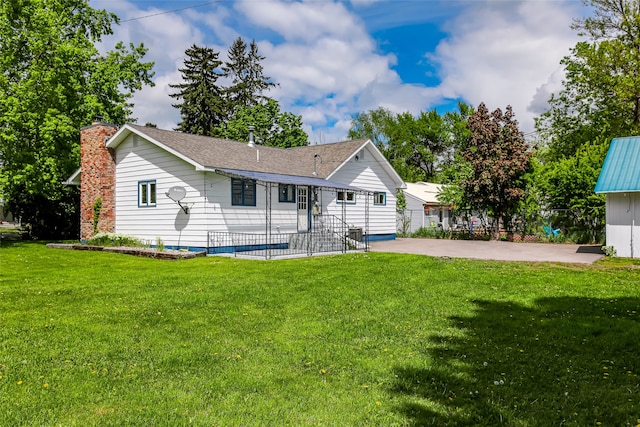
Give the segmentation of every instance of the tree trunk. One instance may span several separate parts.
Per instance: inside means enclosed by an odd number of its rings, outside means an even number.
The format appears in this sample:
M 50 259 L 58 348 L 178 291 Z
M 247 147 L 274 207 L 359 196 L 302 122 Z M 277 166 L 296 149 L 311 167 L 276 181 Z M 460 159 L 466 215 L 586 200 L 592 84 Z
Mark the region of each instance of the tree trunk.
M 502 222 L 502 214 L 499 214 L 496 219 L 497 219 L 496 223 L 496 227 L 491 237 L 492 240 L 496 240 L 496 241 L 500 240 L 500 226 Z

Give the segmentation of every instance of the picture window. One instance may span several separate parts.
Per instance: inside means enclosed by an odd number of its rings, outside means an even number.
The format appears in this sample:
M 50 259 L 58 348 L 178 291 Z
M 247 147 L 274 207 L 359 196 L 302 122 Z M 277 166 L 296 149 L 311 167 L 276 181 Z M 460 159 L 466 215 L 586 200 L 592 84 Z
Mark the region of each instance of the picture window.
M 239 179 L 232 178 L 231 182 L 232 188 L 232 205 L 247 206 L 256 206 L 256 185 L 255 181 L 251 180 Z

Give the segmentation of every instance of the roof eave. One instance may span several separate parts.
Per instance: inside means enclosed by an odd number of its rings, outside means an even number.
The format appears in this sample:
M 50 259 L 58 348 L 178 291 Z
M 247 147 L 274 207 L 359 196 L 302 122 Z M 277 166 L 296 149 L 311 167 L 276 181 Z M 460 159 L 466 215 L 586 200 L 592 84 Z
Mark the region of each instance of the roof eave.
M 81 168 L 78 168 L 67 180 L 63 181 L 64 186 L 65 185 L 70 185 L 79 186 L 81 183 L 80 178 L 81 180 Z
M 596 189 L 594 192 L 597 194 L 602 194 L 621 193 L 636 193 L 640 192 L 640 189 Z
M 208 168 L 189 157 L 175 150 L 156 140 L 143 132 L 128 125 L 125 125 L 112 136 L 106 144 L 107 148 L 116 148 L 131 134 L 136 134 L 160 148 L 168 152 L 190 164 L 193 165 L 196 171 L 206 171 Z
M 372 146 L 372 151 L 376 159 L 386 172 L 392 179 L 397 189 L 406 189 L 406 184 L 384 156 L 371 140 L 367 139 L 346 159 L 325 178 L 329 180 L 334 175 L 346 164 L 356 156 L 358 152 L 368 145 Z

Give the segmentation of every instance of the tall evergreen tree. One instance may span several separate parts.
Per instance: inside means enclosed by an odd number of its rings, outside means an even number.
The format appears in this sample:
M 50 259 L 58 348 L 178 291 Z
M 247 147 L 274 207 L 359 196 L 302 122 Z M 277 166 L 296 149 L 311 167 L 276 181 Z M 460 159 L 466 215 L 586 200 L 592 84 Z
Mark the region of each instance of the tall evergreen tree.
M 186 56 L 185 67 L 180 69 L 184 82 L 179 84 L 169 84 L 171 88 L 179 89 L 179 92 L 169 95 L 183 102 L 172 105 L 180 110 L 182 120 L 178 125 L 177 130 L 188 133 L 202 135 L 212 135 L 215 127 L 226 119 L 222 88 L 218 86 L 217 80 L 222 75 L 218 73 L 217 68 L 222 65 L 218 52 L 211 48 L 194 45 L 185 51 Z
M 143 45 L 126 47 L 119 42 L 113 51 L 101 54 L 95 46 L 106 35 L 113 34 L 112 25 L 118 23 L 118 17 L 104 10 L 90 8 L 88 0 L 2 0 L 0 4 L 0 162 L 0 195 L 14 215 L 30 225 L 33 235 L 40 238 L 70 237 L 77 233 L 77 189 L 62 184 L 79 165 L 79 128 L 88 124 L 98 114 L 107 121 L 118 125 L 132 119 L 130 99 L 133 93 L 145 84 L 151 85 L 153 63 L 141 63 L 146 51 Z
M 226 98 L 228 105 L 229 116 L 232 116 L 235 109 L 245 107 L 252 107 L 270 99 L 262 94 L 277 85 L 270 81 L 270 77 L 264 76 L 262 62 L 266 58 L 259 54 L 257 45 L 255 41 L 251 42 L 247 51 L 247 45 L 245 41 L 239 37 L 233 43 L 228 52 L 228 59 L 222 68 L 225 74 L 231 81 L 231 85 L 226 90 Z

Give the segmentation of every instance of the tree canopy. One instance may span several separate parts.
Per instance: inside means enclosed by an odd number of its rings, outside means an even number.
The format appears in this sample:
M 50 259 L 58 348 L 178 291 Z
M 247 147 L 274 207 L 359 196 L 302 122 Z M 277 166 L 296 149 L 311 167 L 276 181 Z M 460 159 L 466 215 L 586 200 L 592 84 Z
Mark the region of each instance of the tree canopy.
M 171 97 L 183 99 L 182 103 L 173 105 L 181 111 L 182 120 L 177 129 L 188 133 L 219 137 L 243 141 L 248 140 L 250 126 L 254 126 L 256 139 L 261 144 L 280 147 L 290 147 L 308 144 L 308 137 L 302 128 L 302 120 L 300 116 L 287 112 L 281 112 L 279 103 L 263 94 L 276 85 L 268 77 L 264 76 L 261 61 L 266 58 L 259 54 L 257 44 L 253 40 L 248 47 L 243 38 L 237 38 L 229 49 L 227 61 L 223 63 L 219 58 L 219 53 L 210 48 L 194 45 L 186 51 L 185 68 L 180 69 L 184 83 L 169 85 L 180 90 Z M 218 79 L 229 82 L 228 86 L 218 85 Z
M 501 224 L 518 210 L 519 205 L 525 196 L 525 175 L 532 170 L 531 160 L 533 155 L 525 141 L 523 133 L 519 130 L 511 106 L 507 106 L 506 111 L 497 109 L 490 113 L 484 103 L 481 103 L 476 112 L 468 119 L 468 127 L 471 133 L 467 146 L 462 153 L 463 157 L 471 166 L 471 175 L 462 181 L 464 196 L 472 208 L 479 209 L 490 213 L 496 221 L 493 238 L 498 239 Z
M 251 107 L 239 107 L 236 111 L 234 117 L 218 127 L 214 132 L 217 136 L 243 142 L 248 142 L 249 126 L 254 126 L 254 135 L 258 143 L 262 145 L 285 148 L 308 145 L 308 136 L 302 128 L 302 117 L 288 112 L 281 112 L 279 104 L 274 100 L 269 100 L 264 103 L 258 104 Z
M 106 35 L 112 34 L 112 25 L 118 23 L 118 18 L 108 11 L 90 8 L 88 0 L 8 0 L 0 3 L 0 121 L 0 193 L 10 210 L 25 223 L 31 224 L 35 235 L 42 237 L 77 234 L 76 190 L 62 184 L 79 165 L 79 129 L 98 115 L 111 123 L 120 124 L 132 119 L 130 99 L 133 93 L 151 82 L 153 64 L 141 62 L 146 50 L 143 45 L 125 47 L 121 42 L 111 51 L 101 55 L 95 45 Z
M 225 76 L 231 80 L 231 85 L 225 90 L 225 97 L 228 104 L 229 115 L 232 116 L 235 108 L 251 107 L 269 100 L 270 99 L 262 94 L 277 85 L 269 79 L 271 77 L 264 76 L 262 62 L 265 58 L 259 54 L 258 47 L 254 39 L 252 40 L 247 51 L 247 43 L 240 37 L 233 42 L 228 52 L 228 59 L 222 68 Z
M 215 71 L 222 63 L 217 52 L 211 48 L 198 46 L 194 44 L 185 51 L 186 56 L 184 68 L 179 69 L 185 82 L 177 84 L 170 84 L 169 87 L 179 89 L 178 93 L 169 94 L 172 97 L 183 101 L 172 105 L 180 110 L 182 119 L 176 130 L 188 133 L 202 135 L 211 135 L 215 127 L 224 121 L 227 116 L 223 96 L 224 90 L 218 85 L 217 80 L 222 75 Z
M 385 156 L 403 179 L 407 181 L 438 181 L 440 173 L 445 164 L 452 161 L 454 148 L 463 145 L 468 133 L 465 127 L 467 115 L 473 109 L 463 103 L 459 103 L 459 112 L 448 112 L 442 115 L 435 110 L 422 112 L 415 116 L 408 112 L 397 114 L 381 107 L 377 109 L 354 115 L 348 136 L 352 139 L 366 138 L 372 140 Z
M 579 42 L 562 61 L 566 74 L 561 91 L 550 98 L 550 109 L 537 120 L 537 128 L 550 147 L 549 155 L 552 160 L 574 155 L 582 145 L 606 135 L 613 136 L 637 134 L 640 130 L 640 2 L 633 0 L 584 0 L 595 9 L 591 17 L 575 20 L 572 27 L 589 40 Z
M 640 3 L 636 0 L 584 0 L 585 4 L 594 8 L 589 17 L 574 20 L 572 27 L 587 38 L 576 44 L 569 55 L 561 60 L 566 72 L 562 90 L 551 97 L 549 110 L 536 120 L 536 126 L 541 140 L 548 148 L 542 158 L 544 167 L 540 169 L 537 182 L 548 196 L 541 200 L 543 208 L 550 212 L 558 212 L 556 222 L 566 227 L 589 231 L 592 237 L 596 237 L 604 222 L 605 197 L 595 195 L 593 191 L 611 139 L 618 136 L 638 135 L 640 130 Z

